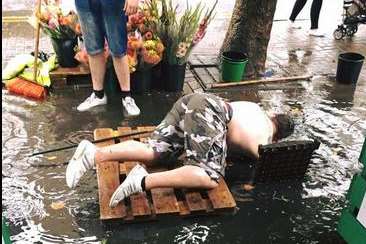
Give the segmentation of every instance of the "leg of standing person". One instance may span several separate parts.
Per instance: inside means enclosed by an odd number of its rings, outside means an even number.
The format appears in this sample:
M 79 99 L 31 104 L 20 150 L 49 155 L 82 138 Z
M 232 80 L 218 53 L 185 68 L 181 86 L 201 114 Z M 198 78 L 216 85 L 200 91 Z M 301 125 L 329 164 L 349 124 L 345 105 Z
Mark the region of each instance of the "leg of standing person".
M 290 16 L 289 20 L 293 22 L 295 21 L 298 15 L 301 11 L 305 5 L 307 1 L 308 0 L 296 0 L 295 4 L 292 10 L 292 12 Z
M 323 0 L 313 0 L 313 2 L 311 8 L 311 29 L 318 29 L 318 25 L 320 12 L 322 5 Z
M 77 111 L 85 111 L 95 106 L 102 105 L 107 103 L 107 99 L 104 93 L 103 85 L 106 66 L 103 51 L 104 53 L 105 32 L 103 23 L 101 20 L 101 16 L 100 7 L 97 1 L 93 1 L 75 0 L 75 4 L 79 18 L 85 46 L 88 54 L 89 64 L 91 72 L 93 92 L 86 100 L 77 107 Z
M 320 32 L 318 28 L 319 17 L 322 5 L 323 0 L 313 0 L 313 2 L 311 8 L 311 28 L 309 32 L 310 35 L 320 37 L 324 36 L 324 33 Z
M 127 17 L 123 9 L 125 0 L 115 0 L 112 5 L 109 1 L 101 2 L 102 7 L 103 19 L 105 27 L 108 43 L 113 59 L 113 63 L 120 86 L 122 93 L 122 104 L 124 108 L 124 115 L 128 117 L 129 116 L 136 116 L 140 114 L 140 110 L 135 103 L 134 99 L 131 97 L 130 90 L 130 76 L 128 63 L 128 59 L 126 54 L 127 50 Z

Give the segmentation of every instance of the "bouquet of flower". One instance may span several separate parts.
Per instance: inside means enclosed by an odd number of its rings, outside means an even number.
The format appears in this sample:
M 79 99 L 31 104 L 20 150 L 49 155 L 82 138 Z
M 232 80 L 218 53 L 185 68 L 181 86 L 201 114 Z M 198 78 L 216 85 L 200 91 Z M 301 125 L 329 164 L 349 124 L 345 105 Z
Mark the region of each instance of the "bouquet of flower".
M 157 64 L 161 61 L 163 54 L 164 46 L 156 34 L 152 30 L 149 24 L 148 20 L 151 16 L 149 12 L 145 11 L 139 10 L 136 14 L 129 16 L 129 20 L 127 24 L 128 36 L 127 54 L 128 54 L 130 70 L 131 73 L 137 70 L 145 70 L 150 68 Z
M 35 17 L 38 19 L 40 24 L 43 31 L 52 38 L 57 39 L 72 39 L 81 34 L 81 30 L 80 25 L 77 14 L 73 11 L 67 13 L 63 13 L 60 6 L 59 7 L 58 1 L 42 1 L 41 11 L 35 13 Z
M 78 49 L 76 54 L 75 54 L 74 58 L 78 61 L 83 65 L 87 67 L 89 67 L 89 63 L 88 56 L 85 46 L 82 46 L 81 44 L 81 48 Z M 108 59 L 110 53 L 107 41 L 106 43 L 105 41 L 104 52 L 104 56 L 106 63 Z
M 151 16 L 147 19 L 147 21 L 153 31 L 157 33 L 165 47 L 165 52 L 164 59 L 170 64 L 185 64 L 194 46 L 200 42 L 203 38 L 205 36 L 208 25 L 214 17 L 213 12 L 216 7 L 218 1 L 216 0 L 215 4 L 203 14 L 205 7 L 200 4 L 193 8 L 187 5 L 181 16 L 178 16 L 178 6 L 173 6 L 172 0 L 161 0 L 161 5 L 158 4 L 158 0 L 152 0 L 144 6 L 147 9 Z

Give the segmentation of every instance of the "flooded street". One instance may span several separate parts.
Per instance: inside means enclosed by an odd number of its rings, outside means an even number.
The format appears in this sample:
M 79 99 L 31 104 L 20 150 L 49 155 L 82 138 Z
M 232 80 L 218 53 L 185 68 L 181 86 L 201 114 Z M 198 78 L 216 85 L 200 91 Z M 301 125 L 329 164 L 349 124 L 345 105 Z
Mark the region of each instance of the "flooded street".
M 361 26 L 354 39 L 335 41 L 331 34 L 341 19 L 342 5 L 329 0 L 324 0 L 323 26 L 327 26 L 327 35 L 323 38 L 308 38 L 301 29 L 290 34 L 284 23 L 292 6 L 285 1 L 280 0 L 276 14 L 268 51 L 267 66 L 275 76 L 314 75 L 311 81 L 303 81 L 281 84 L 270 84 L 216 92 L 231 101 L 247 99 L 247 91 L 255 93 L 255 101 L 260 103 L 265 109 L 278 112 L 289 111 L 296 117 L 296 131 L 289 139 L 318 139 L 321 143 L 320 147 L 314 154 L 304 180 L 265 184 L 258 184 L 252 192 L 245 192 L 242 188 L 244 181 L 238 177 L 228 177 L 227 182 L 239 207 L 235 214 L 190 218 L 168 217 L 158 221 L 132 224 L 104 223 L 99 220 L 99 209 L 96 174 L 93 170 L 83 177 L 79 186 L 72 190 L 67 187 L 65 179 L 66 164 L 73 152 L 68 150 L 31 157 L 26 156 L 32 153 L 77 143 L 83 139 L 93 139 L 93 129 L 102 127 L 115 128 L 122 126 L 157 125 L 164 117 L 180 94 L 155 93 L 136 97 L 137 104 L 141 109 L 141 116 L 127 120 L 123 117 L 120 102 L 113 99 L 110 104 L 82 113 L 76 111 L 76 107 L 90 92 L 90 88 L 65 87 L 58 89 L 44 102 L 38 102 L 11 95 L 3 88 L 2 93 L 2 212 L 10 226 L 12 243 L 28 243 L 180 243 L 184 244 L 213 243 L 337 243 L 336 228 L 341 211 L 345 205 L 345 198 L 352 176 L 361 170 L 358 159 L 366 133 L 366 64 L 364 64 L 358 83 L 354 85 L 344 85 L 336 83 L 334 78 L 338 53 L 348 51 L 359 52 L 366 56 L 366 26 Z M 3 24 L 3 65 L 16 54 L 32 51 L 33 35 L 23 23 Z M 219 1 L 222 15 L 218 15 L 201 46 L 195 53 L 215 53 L 220 46 L 224 32 L 215 31 L 227 27 L 234 1 Z M 32 5 L 33 1 L 22 1 L 3 1 L 3 7 L 8 9 L 7 15 L 14 15 Z M 309 8 L 300 15 L 305 27 L 309 21 Z M 43 36 L 41 40 L 42 50 L 49 51 L 49 39 Z M 234 169 L 229 167 L 227 175 L 233 174 Z M 57 202 L 62 205 L 57 209 Z
M 124 225 L 118 224 L 106 225 L 99 221 L 99 212 L 96 177 L 95 172 L 90 172 L 82 181 L 81 186 L 73 190 L 68 189 L 65 183 L 66 162 L 71 155 L 72 150 L 64 151 L 29 158 L 25 156 L 33 152 L 57 147 L 77 142 L 84 138 L 92 138 L 93 128 L 108 127 L 116 128 L 121 125 L 157 124 L 163 117 L 177 97 L 172 95 L 154 94 L 137 100 L 142 109 L 142 116 L 130 121 L 124 120 L 117 102 L 93 112 L 77 113 L 75 109 L 80 97 L 87 96 L 88 89 L 63 91 L 55 94 L 46 102 L 38 103 L 10 95 L 3 90 L 2 104 L 3 120 L 2 151 L 3 155 L 2 170 L 2 205 L 6 217 L 10 222 L 14 243 L 96 243 L 106 239 L 111 243 L 202 243 L 206 240 L 209 243 L 294 243 L 313 243 L 334 234 L 340 212 L 344 205 L 346 192 L 353 174 L 359 170 L 357 161 L 366 131 L 366 109 L 365 82 L 361 82 L 355 87 L 337 84 L 322 77 L 309 82 L 302 82 L 299 87 L 286 91 L 258 91 L 263 106 L 276 111 L 289 110 L 295 114 L 298 126 L 292 139 L 317 139 L 321 141 L 320 149 L 316 152 L 303 182 L 292 181 L 280 184 L 258 185 L 253 193 L 246 193 L 241 188 L 242 182 L 238 179 L 227 181 L 240 208 L 235 215 L 182 219 L 172 217 L 158 222 Z M 221 95 L 240 100 L 241 91 L 221 93 Z M 52 209 L 51 204 L 59 201 L 65 202 L 65 208 L 58 210 Z

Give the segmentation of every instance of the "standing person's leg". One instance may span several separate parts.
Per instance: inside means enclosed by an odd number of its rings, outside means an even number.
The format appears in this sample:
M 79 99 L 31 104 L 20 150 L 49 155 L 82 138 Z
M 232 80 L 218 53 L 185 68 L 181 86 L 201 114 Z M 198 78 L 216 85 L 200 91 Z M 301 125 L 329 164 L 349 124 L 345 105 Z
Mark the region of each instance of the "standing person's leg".
M 113 57 L 113 64 L 115 69 L 122 93 L 122 103 L 124 107 L 124 116 L 136 116 L 140 114 L 140 110 L 135 103 L 134 99 L 131 97 L 130 90 L 130 75 L 128 63 L 128 59 L 126 54 L 127 50 L 127 17 L 123 10 L 124 4 L 124 0 L 115 0 L 112 5 L 109 1 L 102 1 L 102 5 L 103 19 L 106 31 L 107 38 L 109 47 Z
M 294 22 L 298 15 L 301 11 L 305 5 L 307 0 L 296 0 L 296 1 L 291 14 L 289 20 L 290 18 L 290 21 Z
M 104 27 L 101 17 L 100 7 L 97 1 L 93 1 L 75 0 L 75 4 L 78 14 L 80 22 L 85 45 L 88 55 L 89 62 L 91 73 L 93 88 L 93 93 L 82 103 L 77 107 L 77 111 L 85 111 L 93 107 L 98 105 L 102 105 L 107 103 L 107 99 L 104 95 L 103 85 L 104 81 L 104 76 L 106 67 L 104 55 L 103 53 L 104 51 L 105 34 Z
M 313 0 L 311 8 L 311 28 L 309 32 L 309 35 L 319 37 L 323 37 L 324 35 L 318 28 L 319 17 L 322 5 L 323 0 Z
M 311 29 L 318 29 L 318 25 L 320 12 L 322 5 L 323 0 L 313 0 L 311 8 Z

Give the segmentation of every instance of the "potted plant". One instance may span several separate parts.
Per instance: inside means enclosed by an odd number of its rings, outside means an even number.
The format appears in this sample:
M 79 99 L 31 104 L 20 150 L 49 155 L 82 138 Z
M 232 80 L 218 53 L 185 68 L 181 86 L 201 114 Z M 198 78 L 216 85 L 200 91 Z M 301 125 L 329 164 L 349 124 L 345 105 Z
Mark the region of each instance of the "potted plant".
M 147 19 L 150 15 L 147 11 L 139 10 L 136 14 L 129 16 L 127 27 L 129 33 L 128 36 L 127 53 L 129 61 L 129 65 L 131 74 L 131 90 L 137 93 L 142 93 L 150 91 L 152 84 L 152 68 L 160 62 L 163 56 L 164 46 L 158 37 L 149 26 Z
M 81 35 L 81 30 L 77 15 L 74 11 L 71 11 L 66 14 L 63 13 L 59 5 L 51 1 L 43 1 L 41 7 L 41 11 L 36 13 L 34 17 L 38 20 L 43 31 L 46 34 L 51 38 L 52 45 L 56 54 L 60 66 L 65 67 L 74 67 L 78 65 L 78 61 L 74 57 L 77 50 L 78 44 L 77 36 Z
M 204 13 L 205 7 L 200 3 L 194 7 L 192 7 L 187 3 L 186 7 L 180 15 L 178 12 L 178 5 L 173 6 L 172 0 L 161 0 L 159 4 L 157 0 L 152 0 L 145 5 L 151 15 L 147 20 L 160 38 L 165 48 L 165 50 L 162 65 L 162 73 L 164 74 L 165 88 L 168 91 L 181 91 L 183 87 L 185 75 L 186 64 L 190 54 L 195 45 L 201 41 L 206 33 L 207 27 L 213 17 L 213 12 L 217 4 L 217 0 L 214 5 Z

